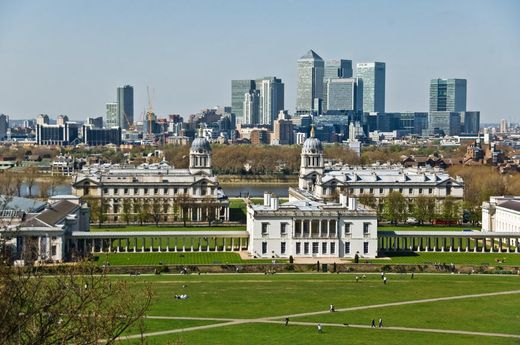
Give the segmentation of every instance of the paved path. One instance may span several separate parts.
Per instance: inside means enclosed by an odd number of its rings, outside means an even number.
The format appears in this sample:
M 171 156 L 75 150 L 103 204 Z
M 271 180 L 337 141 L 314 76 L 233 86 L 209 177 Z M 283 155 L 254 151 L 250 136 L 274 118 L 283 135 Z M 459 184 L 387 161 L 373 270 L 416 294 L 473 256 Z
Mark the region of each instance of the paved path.
M 520 294 L 520 290 L 513 290 L 511 291 L 507 291 L 486 293 L 478 294 L 464 295 L 445 297 L 434 298 L 415 300 L 388 303 L 372 305 L 361 306 L 342 308 L 336 309 L 337 312 L 362 310 L 369 309 L 387 307 L 405 305 L 424 303 L 453 300 L 484 297 L 493 296 L 515 294 Z M 328 309 L 327 310 L 314 312 L 303 313 L 286 315 L 263 318 L 262 319 L 270 320 L 274 320 L 283 318 L 287 317 L 292 318 L 300 317 L 311 316 L 331 313 Z
M 125 336 L 120 339 L 137 339 L 143 337 L 147 337 L 171 334 L 198 330 L 202 330 L 248 323 L 263 323 L 284 324 L 279 320 L 287 317 L 292 318 L 327 314 L 331 312 L 327 310 L 321 311 L 286 315 L 251 319 L 214 318 L 204 317 L 184 317 L 162 316 L 145 316 L 149 319 L 193 320 L 208 321 L 220 321 L 220 323 L 183 328 L 161 331 Z M 442 301 L 505 295 L 516 294 L 520 294 L 520 290 L 506 291 L 476 294 L 434 298 L 370 305 L 351 307 L 336 309 L 337 312 L 351 311 L 404 305 Z M 389 330 L 436 333 L 455 334 L 494 337 L 504 337 L 520 339 L 520 335 L 512 334 L 478 332 L 442 329 L 417 328 L 401 327 L 383 327 L 376 330 Z M 290 325 L 312 326 L 316 327 L 317 322 L 310 322 L 294 321 L 290 320 Z M 347 327 L 346 325 L 333 323 L 320 323 L 324 326 L 339 327 Z M 364 325 L 353 325 L 349 324 L 348 327 L 355 328 L 371 328 L 370 326 Z

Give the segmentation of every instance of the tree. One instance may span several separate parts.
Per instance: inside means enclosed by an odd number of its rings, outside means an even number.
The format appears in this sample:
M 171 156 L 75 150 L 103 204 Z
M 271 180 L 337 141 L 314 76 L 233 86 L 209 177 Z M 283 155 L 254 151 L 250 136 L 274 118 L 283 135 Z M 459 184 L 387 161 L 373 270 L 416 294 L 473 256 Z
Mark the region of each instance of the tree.
M 29 197 L 32 197 L 32 190 L 36 182 L 36 179 L 38 175 L 38 171 L 36 167 L 32 166 L 25 168 L 23 175 L 25 179 L 25 183 L 27 186 L 29 194 Z
M 150 205 L 149 200 L 145 199 L 141 201 L 136 202 L 136 205 L 138 208 L 136 212 L 137 214 L 137 218 L 141 225 L 149 220 L 150 216 L 151 216 L 150 209 Z
M 383 213 L 385 218 L 393 224 L 397 224 L 403 221 L 405 217 L 406 211 L 406 201 L 403 195 L 399 192 L 393 191 L 385 198 L 384 202 L 384 206 Z
M 43 178 L 42 179 L 38 181 L 39 197 L 43 199 L 47 198 L 49 195 L 50 183 L 47 179 Z
M 364 205 L 374 209 L 377 209 L 377 200 L 375 196 L 371 193 L 363 193 L 359 198 L 359 202 Z
M 25 178 L 23 173 L 8 171 L 7 173 L 11 175 L 12 175 L 12 186 L 14 193 L 15 191 L 16 196 L 21 197 L 21 194 L 22 186 L 24 182 Z
M 91 223 L 97 223 L 100 227 L 106 219 L 106 206 L 102 199 L 97 198 L 93 197 L 85 197 L 84 199 L 87 203 L 90 209 L 90 219 Z
M 453 197 L 449 196 L 444 199 L 442 207 L 442 213 L 441 215 L 444 222 L 445 220 L 446 224 L 449 224 L 455 221 L 458 221 L 459 217 L 459 204 L 454 201 Z
M 152 292 L 149 285 L 141 289 L 130 289 L 127 281 L 113 281 L 103 272 L 98 272 L 99 268 L 95 264 L 86 262 L 75 265 L 62 267 L 51 276 L 46 276 L 38 269 L 17 269 L 2 260 L 0 265 L 0 338 L 3 344 L 55 345 L 64 344 L 76 344 L 83 345 L 100 343 L 114 344 L 116 340 L 126 329 L 142 320 L 152 298 Z
M 176 198 L 176 202 L 179 206 L 180 213 L 182 221 L 183 221 L 184 227 L 186 227 L 186 223 L 189 218 L 188 219 L 189 216 L 188 211 L 192 204 L 192 198 L 186 193 L 182 194 Z
M 127 223 L 127 226 L 130 222 L 132 217 L 132 212 L 131 214 L 132 208 L 132 201 L 128 198 L 123 198 L 122 203 L 122 216 L 123 220 Z
M 151 205 L 152 213 L 151 211 L 151 216 L 155 223 L 157 227 L 158 226 L 161 219 L 161 215 L 162 209 L 161 199 L 157 198 L 154 198 Z
M 424 224 L 424 222 L 429 221 L 428 214 L 428 197 L 422 195 L 414 199 L 414 203 L 413 216 L 418 224 Z

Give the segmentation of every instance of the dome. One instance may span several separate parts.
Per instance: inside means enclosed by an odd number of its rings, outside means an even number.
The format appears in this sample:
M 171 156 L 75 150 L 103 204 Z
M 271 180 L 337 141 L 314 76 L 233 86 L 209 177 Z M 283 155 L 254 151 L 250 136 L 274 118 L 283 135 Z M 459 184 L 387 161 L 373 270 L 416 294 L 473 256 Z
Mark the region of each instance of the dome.
M 196 137 L 192 143 L 191 148 L 191 152 L 200 153 L 212 152 L 211 151 L 211 147 L 209 142 L 206 138 L 202 137 Z
M 310 154 L 321 153 L 323 150 L 323 148 L 320 140 L 314 137 L 314 127 L 311 128 L 311 133 L 310 137 L 305 140 L 303 144 L 302 154 L 303 153 L 312 153 Z

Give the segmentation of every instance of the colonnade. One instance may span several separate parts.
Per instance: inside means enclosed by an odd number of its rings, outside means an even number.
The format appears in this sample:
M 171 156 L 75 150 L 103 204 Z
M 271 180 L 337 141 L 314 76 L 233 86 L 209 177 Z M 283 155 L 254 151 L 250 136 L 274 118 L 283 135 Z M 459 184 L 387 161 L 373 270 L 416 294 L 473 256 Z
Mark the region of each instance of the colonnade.
M 338 232 L 337 225 L 337 219 L 296 219 L 294 226 L 295 232 L 294 237 L 297 238 L 333 238 L 337 237 Z
M 516 237 L 507 236 L 503 237 L 498 234 L 489 237 L 477 236 L 443 236 L 442 235 L 428 236 L 384 235 L 379 234 L 378 245 L 379 251 L 386 252 L 408 251 L 421 252 L 478 252 L 519 253 L 520 238 L 520 234 Z

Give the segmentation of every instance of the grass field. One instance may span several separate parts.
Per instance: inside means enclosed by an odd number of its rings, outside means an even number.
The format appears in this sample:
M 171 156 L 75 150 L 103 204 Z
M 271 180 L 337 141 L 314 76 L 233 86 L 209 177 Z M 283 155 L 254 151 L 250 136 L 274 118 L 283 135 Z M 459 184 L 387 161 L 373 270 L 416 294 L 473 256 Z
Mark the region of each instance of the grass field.
M 457 226 L 429 225 L 397 225 L 399 226 L 391 225 L 378 225 L 378 231 L 456 231 L 471 230 L 475 230 L 479 231 L 482 229 L 479 227 L 468 226 L 462 225 Z
M 233 264 L 256 263 L 271 263 L 271 260 L 254 259 L 250 260 L 241 260 L 239 253 L 205 253 L 201 252 L 191 253 L 155 252 L 157 253 L 123 253 L 101 254 L 95 254 L 99 265 L 108 263 L 113 266 L 116 265 L 158 265 L 161 263 L 165 265 L 175 265 L 218 264 Z M 285 262 L 288 260 L 278 260 L 278 262 Z
M 168 226 L 142 225 L 144 226 L 136 225 L 130 225 L 128 226 L 103 227 L 92 226 L 90 230 L 94 232 L 121 231 L 236 231 L 241 231 L 245 230 L 245 226 L 239 226 L 241 225 L 233 226 L 196 226 L 184 227 Z
M 423 264 L 444 263 L 483 265 L 520 265 L 520 254 L 496 253 L 453 253 L 431 252 L 414 252 L 404 254 L 400 253 L 394 254 L 386 254 L 387 258 L 367 260 L 369 263 L 394 264 Z
M 250 274 L 204 275 L 172 275 L 112 278 L 130 280 L 132 288 L 141 288 L 145 282 L 151 283 L 155 291 L 154 301 L 148 313 L 149 316 L 175 317 L 192 317 L 196 320 L 145 320 L 145 333 L 160 330 L 183 332 L 146 337 L 147 344 L 164 344 L 175 341 L 186 344 L 424 344 L 520 344 L 519 276 L 416 274 L 413 280 L 410 275 L 388 274 L 388 285 L 383 284 L 378 273 L 370 275 L 356 283 L 354 274 L 296 274 L 264 275 Z M 222 324 L 210 329 L 189 330 L 189 327 L 213 323 L 196 318 L 224 318 L 237 320 L 235 324 Z M 429 298 L 446 298 L 455 296 L 466 296 L 462 299 L 382 306 L 376 306 L 385 303 L 409 302 Z M 502 333 L 506 335 L 517 335 L 517 339 L 487 334 L 448 334 L 445 330 L 460 332 Z M 384 318 L 384 327 L 380 329 L 360 328 L 369 325 L 371 319 Z M 512 290 L 514 294 L 468 297 L 468 295 L 499 292 Z M 358 310 L 327 312 L 329 304 L 334 304 L 336 309 L 357 307 Z M 176 300 L 173 295 L 182 293 L 189 294 L 188 300 Z M 317 322 L 325 323 L 323 333 L 317 333 L 316 326 Z M 290 315 L 290 326 L 285 328 L 282 322 L 286 315 Z M 138 329 L 134 327 L 128 334 L 139 333 Z M 305 316 L 293 315 L 300 313 L 312 313 Z M 214 319 L 214 323 L 226 321 Z M 124 343 L 137 343 L 133 340 Z

